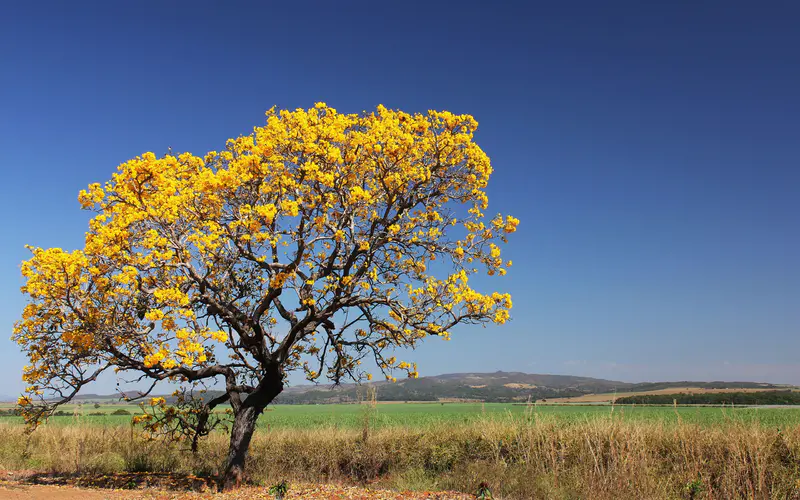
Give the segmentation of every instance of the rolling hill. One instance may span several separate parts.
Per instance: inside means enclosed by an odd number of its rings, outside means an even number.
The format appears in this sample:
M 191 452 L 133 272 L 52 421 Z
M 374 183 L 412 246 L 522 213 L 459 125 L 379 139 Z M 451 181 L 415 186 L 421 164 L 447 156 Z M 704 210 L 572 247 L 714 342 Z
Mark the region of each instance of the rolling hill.
M 466 400 L 492 402 L 518 402 L 555 399 L 559 401 L 596 402 L 611 399 L 603 396 L 611 393 L 624 394 L 652 392 L 664 393 L 674 388 L 678 393 L 690 388 L 707 391 L 738 389 L 749 390 L 763 390 L 786 389 L 786 386 L 752 382 L 699 382 L 693 381 L 633 383 L 577 376 L 538 374 L 499 371 L 491 373 L 455 373 L 401 380 L 397 382 L 376 382 L 366 385 L 345 384 L 334 388 L 325 384 L 288 386 L 275 402 L 279 404 L 315 404 L 353 402 L 364 400 L 367 396 L 368 388 L 375 388 L 377 401 L 448 401 Z M 120 401 L 120 395 L 85 394 L 76 397 L 75 402 L 108 403 Z M 216 391 L 209 391 L 207 397 L 214 397 Z M 590 395 L 601 395 L 598 399 Z
M 489 402 L 509 402 L 558 398 L 572 398 L 586 395 L 619 392 L 633 393 L 662 389 L 692 387 L 708 389 L 776 389 L 782 386 L 750 382 L 694 382 L 688 381 L 648 383 L 631 383 L 585 377 L 507 372 L 498 371 L 493 373 L 456 373 L 402 380 L 395 383 L 383 382 L 371 384 L 376 390 L 376 399 L 380 401 L 418 401 L 473 400 Z M 330 403 L 357 401 L 365 398 L 367 388 L 350 385 L 344 385 L 333 389 L 323 386 L 304 385 L 286 389 L 275 402 L 287 404 Z

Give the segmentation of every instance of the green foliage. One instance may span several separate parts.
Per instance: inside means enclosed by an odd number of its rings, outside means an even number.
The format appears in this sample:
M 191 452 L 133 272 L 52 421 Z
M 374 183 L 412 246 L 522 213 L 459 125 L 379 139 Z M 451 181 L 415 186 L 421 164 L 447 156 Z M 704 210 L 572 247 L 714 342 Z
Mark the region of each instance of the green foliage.
M 703 484 L 702 479 L 698 473 L 698 477 L 686 483 L 684 490 L 689 500 L 694 500 L 698 494 L 702 492 L 703 488 Z
M 800 392 L 788 390 L 784 391 L 763 391 L 753 392 L 699 393 L 657 394 L 638 395 L 623 397 L 616 400 L 617 404 L 641 404 L 672 405 L 676 400 L 677 404 L 686 405 L 700 404 L 721 405 L 800 405 Z
M 492 500 L 493 498 L 492 493 L 487 482 L 482 482 L 479 486 L 476 495 L 476 500 Z
M 285 496 L 288 491 L 288 486 L 285 480 L 277 484 L 271 486 L 268 491 L 270 494 L 274 496 L 276 500 L 282 500 Z

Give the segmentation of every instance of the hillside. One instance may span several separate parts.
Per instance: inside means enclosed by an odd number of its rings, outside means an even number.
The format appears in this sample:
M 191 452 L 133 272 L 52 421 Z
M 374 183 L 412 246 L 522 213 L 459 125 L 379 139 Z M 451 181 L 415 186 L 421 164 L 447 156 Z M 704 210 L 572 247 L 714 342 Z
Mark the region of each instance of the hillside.
M 402 380 L 395 383 L 383 382 L 371 384 L 376 390 L 376 396 L 379 401 L 427 401 L 450 400 L 476 400 L 488 402 L 509 402 L 558 398 L 571 398 L 592 394 L 651 391 L 655 388 L 666 389 L 673 387 L 701 387 L 709 389 L 774 389 L 780 386 L 750 382 L 688 382 L 630 383 L 585 377 L 507 372 L 498 371 L 493 373 L 458 373 Z M 346 385 L 333 389 L 323 386 L 303 386 L 287 388 L 275 402 L 287 404 L 330 403 L 364 400 L 367 388 Z
M 380 382 L 369 385 L 376 389 L 376 396 L 379 401 L 433 401 L 450 399 L 455 400 L 479 400 L 489 402 L 523 401 L 529 398 L 534 399 L 576 396 L 590 392 L 612 390 L 616 387 L 629 387 L 626 383 L 581 377 L 527 374 L 515 372 L 497 372 L 493 373 L 460 373 L 401 380 L 395 383 Z M 301 386 L 288 389 L 280 395 L 277 402 L 288 404 L 342 402 L 362 400 L 367 388 L 351 385 L 344 385 L 338 388 L 332 389 L 321 386 Z
M 697 382 L 690 381 L 633 383 L 585 377 L 497 371 L 492 373 L 456 373 L 387 382 L 377 382 L 365 385 L 344 384 L 335 388 L 325 384 L 288 386 L 275 402 L 281 404 L 307 404 L 353 402 L 365 399 L 368 387 L 375 387 L 378 401 L 416 401 L 471 400 L 490 402 L 521 402 L 531 400 L 550 400 L 584 402 L 600 402 L 612 399 L 609 395 L 625 396 L 632 393 L 661 392 L 674 388 L 682 392 L 689 388 L 709 391 L 739 389 L 747 391 L 758 390 L 785 389 L 786 386 L 749 382 Z M 76 397 L 75 402 L 94 403 L 110 403 L 119 401 L 119 395 L 84 394 Z M 209 391 L 208 397 L 213 397 L 215 391 Z

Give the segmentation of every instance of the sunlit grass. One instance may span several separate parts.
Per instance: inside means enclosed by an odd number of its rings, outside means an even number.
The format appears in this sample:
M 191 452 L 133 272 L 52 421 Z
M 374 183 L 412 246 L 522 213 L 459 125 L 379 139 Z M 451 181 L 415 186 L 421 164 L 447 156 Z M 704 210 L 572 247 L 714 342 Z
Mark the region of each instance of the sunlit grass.
M 276 407 L 264 417 L 251 447 L 247 469 L 251 480 L 263 485 L 284 481 L 366 483 L 400 489 L 473 491 L 479 482 L 488 481 L 499 498 L 684 498 L 688 485 L 705 493 L 697 498 L 794 498 L 799 496 L 800 430 L 796 410 L 693 408 L 615 408 L 515 407 L 508 405 L 410 405 L 356 405 Z M 206 475 L 218 473 L 225 462 L 228 436 L 220 431 L 208 436 L 195 456 L 179 445 L 149 440 L 128 425 L 80 425 L 87 422 L 60 416 L 27 437 L 19 424 L 0 419 L 0 468 L 38 470 L 59 474 L 98 474 L 153 472 Z
M 517 417 L 530 413 L 543 416 L 550 416 L 566 422 L 584 421 L 612 416 L 630 421 L 642 421 L 675 424 L 680 422 L 711 426 L 732 421 L 744 423 L 757 423 L 772 427 L 800 425 L 800 408 L 661 407 L 645 406 L 621 406 L 599 405 L 595 406 L 541 405 L 529 407 L 522 405 L 487 403 L 394 403 L 390 404 L 378 404 L 372 416 L 373 428 L 408 427 L 419 427 L 451 423 L 455 424 L 476 422 L 488 417 Z M 261 428 L 287 428 L 300 429 L 336 427 L 355 428 L 361 426 L 363 420 L 361 404 L 333 404 L 329 405 L 271 405 L 258 422 Z M 140 411 L 138 406 L 129 404 L 105 405 L 95 408 L 91 405 L 67 405 L 60 410 L 69 415 L 50 418 L 49 425 L 61 426 L 84 425 L 122 426 L 130 424 L 131 415 L 111 415 L 114 411 L 125 410 L 133 414 Z M 0 422 L 21 423 L 21 418 L 5 417 Z M 101 411 L 104 415 L 92 415 Z

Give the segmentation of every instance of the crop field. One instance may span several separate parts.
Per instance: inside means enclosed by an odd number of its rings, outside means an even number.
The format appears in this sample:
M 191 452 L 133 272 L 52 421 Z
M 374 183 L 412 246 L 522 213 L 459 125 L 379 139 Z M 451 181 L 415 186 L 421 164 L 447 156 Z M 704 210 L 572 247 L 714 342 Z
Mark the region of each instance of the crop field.
M 522 418 L 551 418 L 566 423 L 612 418 L 625 421 L 671 424 L 685 423 L 711 426 L 726 423 L 754 423 L 772 427 L 800 426 L 800 408 L 746 408 L 687 406 L 669 407 L 616 405 L 535 405 L 531 406 L 496 403 L 408 403 L 382 404 L 373 405 L 364 404 L 294 405 L 271 405 L 259 420 L 259 426 L 269 429 L 361 428 L 368 417 L 370 427 L 375 429 L 398 427 L 420 428 L 443 424 L 469 424 L 489 419 L 498 420 Z M 138 406 L 130 404 L 103 404 L 98 408 L 85 404 L 81 405 L 66 405 L 59 410 L 69 415 L 51 417 L 48 424 L 59 426 L 80 426 L 87 425 L 116 426 L 129 425 L 132 414 L 141 412 Z M 2 421 L 10 423 L 23 421 L 18 417 L 3 417 Z M 112 415 L 123 409 L 130 415 Z M 0 409 L 8 409 L 14 405 L 4 405 Z

